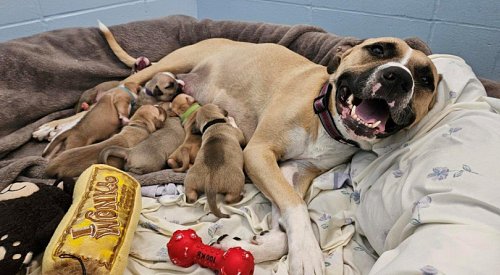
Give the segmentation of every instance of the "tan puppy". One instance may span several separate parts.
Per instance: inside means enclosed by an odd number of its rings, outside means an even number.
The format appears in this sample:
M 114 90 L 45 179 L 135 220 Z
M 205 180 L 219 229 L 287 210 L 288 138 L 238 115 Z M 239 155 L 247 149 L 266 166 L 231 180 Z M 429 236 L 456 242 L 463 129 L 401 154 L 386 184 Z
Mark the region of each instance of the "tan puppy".
M 396 38 L 377 38 L 365 40 L 345 51 L 338 60 L 338 65 L 331 74 L 323 67 L 279 45 L 273 44 L 253 44 L 222 39 L 210 39 L 176 50 L 151 66 L 124 80 L 144 83 L 157 72 L 166 71 L 174 73 L 185 82 L 184 92 L 191 95 L 203 104 L 214 103 L 228 111 L 242 130 L 248 142 L 244 150 L 245 170 L 255 185 L 271 200 L 278 211 L 273 211 L 273 232 L 256 239 L 254 243 L 224 239 L 221 243 L 223 249 L 238 245 L 252 252 L 256 262 L 279 258 L 288 251 L 289 270 L 290 274 L 322 274 L 324 270 L 323 255 L 312 228 L 306 204 L 303 198 L 313 179 L 322 173 L 349 160 L 358 149 L 371 150 L 373 145 L 386 137 L 413 126 L 421 120 L 433 106 L 439 76 L 431 60 L 423 53 L 424 47 L 414 41 L 410 43 Z M 279 230 L 278 217 L 281 225 L 285 232 Z
M 75 106 L 75 113 L 88 110 L 90 106 L 96 103 L 104 94 L 106 92 L 116 87 L 120 84 L 119 81 L 109 81 L 98 84 L 94 87 L 83 92 L 78 102 Z
M 181 80 L 177 79 L 175 75 L 169 72 L 159 72 L 150 80 L 144 85 L 144 89 L 147 95 L 151 96 L 155 98 L 159 101 L 170 102 L 179 94 L 180 94 L 185 83 Z
M 119 166 L 117 168 L 137 174 L 145 174 L 161 170 L 165 168 L 167 164 L 167 159 L 181 144 L 185 137 L 185 133 L 178 117 L 168 117 L 163 127 L 152 134 L 145 140 L 131 148 L 127 148 L 119 146 L 112 146 L 102 150 L 99 156 L 99 163 L 103 163 L 108 164 L 108 158 L 113 157 L 120 158 L 125 160 L 125 163 L 123 167 Z
M 197 200 L 198 196 L 198 192 L 204 192 L 207 197 L 207 201 L 211 211 L 214 215 L 220 218 L 229 218 L 229 215 L 223 214 L 217 206 L 216 201 L 217 192 L 225 194 L 225 202 L 228 204 L 235 203 L 241 200 L 245 181 L 245 176 L 243 170 L 243 152 L 242 147 L 246 143 L 243 134 L 228 117 L 226 111 L 213 104 L 207 104 L 200 108 L 196 115 L 196 124 L 197 128 L 202 129 L 202 144 L 193 166 L 188 171 L 184 183 L 187 201 L 191 203 Z
M 182 123 L 186 134 L 183 142 L 168 158 L 168 166 L 177 172 L 184 172 L 193 164 L 197 154 L 201 145 L 201 136 L 195 124 L 196 120 L 196 112 L 199 110 L 200 106 L 191 96 L 184 94 L 180 94 L 175 97 L 171 104 L 171 110 L 180 117 Z
M 50 160 L 46 168 L 46 174 L 51 177 L 61 178 L 68 177 L 77 177 L 87 168 L 91 165 L 97 163 L 98 158 L 100 153 L 103 149 L 114 145 L 128 148 L 134 146 L 148 137 L 152 133 L 163 126 L 166 116 L 166 112 L 160 107 L 149 105 L 145 105 L 140 107 L 132 117 L 129 123 L 120 132 L 109 139 L 99 143 L 77 148 L 70 149 L 62 153 L 53 159 Z M 122 164 L 115 162 L 111 164 L 115 167 Z M 114 161 L 120 162 L 120 159 L 115 159 Z
M 112 135 L 118 132 L 120 128 L 128 122 L 131 108 L 135 101 L 140 88 L 139 84 L 131 83 L 127 83 L 108 91 L 102 97 L 76 125 L 70 129 L 56 136 L 52 141 L 45 149 L 41 155 L 50 159 L 54 157 L 61 152 L 69 149 L 84 146 L 107 139 Z

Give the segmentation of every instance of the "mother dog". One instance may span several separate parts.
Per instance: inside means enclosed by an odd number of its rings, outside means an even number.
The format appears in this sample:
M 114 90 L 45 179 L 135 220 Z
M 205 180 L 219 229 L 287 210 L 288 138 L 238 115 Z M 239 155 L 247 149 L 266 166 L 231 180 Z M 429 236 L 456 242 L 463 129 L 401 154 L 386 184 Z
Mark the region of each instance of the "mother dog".
M 330 75 L 325 67 L 316 64 L 282 46 L 274 44 L 253 44 L 220 39 L 210 39 L 177 50 L 163 58 L 157 63 L 127 78 L 123 82 L 143 83 L 152 78 L 157 72 L 168 71 L 177 74 L 185 83 L 184 91 L 193 96 L 202 104 L 214 103 L 227 110 L 242 130 L 248 142 L 244 152 L 245 170 L 253 182 L 272 202 L 280 211 L 273 211 L 273 230 L 269 233 L 258 237 L 251 243 L 223 240 L 222 244 L 225 249 L 235 244 L 251 250 L 258 262 L 278 258 L 288 251 L 290 274 L 322 274 L 324 270 L 323 255 L 313 232 L 307 208 L 303 197 L 315 177 L 335 166 L 345 162 L 359 149 L 368 150 L 381 139 L 413 125 L 422 119 L 433 104 L 439 77 L 430 59 L 418 49 L 418 45 L 394 38 L 378 38 L 365 40 L 344 52 L 334 73 Z M 113 50 L 121 60 L 127 59 L 126 53 L 118 49 L 106 36 Z M 280 224 L 286 233 L 279 230 Z M 286 165 L 279 166 L 286 160 Z

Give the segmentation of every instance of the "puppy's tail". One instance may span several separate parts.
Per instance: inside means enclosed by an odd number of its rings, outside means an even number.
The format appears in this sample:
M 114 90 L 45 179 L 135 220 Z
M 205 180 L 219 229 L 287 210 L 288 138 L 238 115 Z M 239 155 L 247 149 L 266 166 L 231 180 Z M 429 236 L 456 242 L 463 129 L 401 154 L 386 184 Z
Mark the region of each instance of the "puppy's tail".
M 217 206 L 216 198 L 217 194 L 217 190 L 211 185 L 211 181 L 207 181 L 205 185 L 205 193 L 207 198 L 207 202 L 209 206 L 211 212 L 216 216 L 220 218 L 229 218 L 230 216 L 221 212 L 219 208 Z
M 119 45 L 114 36 L 111 32 L 108 27 L 98 20 L 99 28 L 100 30 L 103 34 L 108 44 L 112 50 L 115 55 L 125 64 L 132 69 L 137 59 L 131 56 Z
M 109 166 L 109 157 L 114 157 L 122 159 L 124 161 L 126 161 L 128 157 L 129 151 L 129 150 L 130 149 L 119 146 L 114 145 L 116 146 L 111 146 L 107 147 L 100 152 L 98 159 L 98 163 L 108 164 Z
M 48 145 L 44 150 L 42 153 L 42 157 L 45 157 L 50 159 L 54 157 L 59 153 L 64 150 L 64 143 L 69 135 L 70 130 L 61 133 L 54 138 Z

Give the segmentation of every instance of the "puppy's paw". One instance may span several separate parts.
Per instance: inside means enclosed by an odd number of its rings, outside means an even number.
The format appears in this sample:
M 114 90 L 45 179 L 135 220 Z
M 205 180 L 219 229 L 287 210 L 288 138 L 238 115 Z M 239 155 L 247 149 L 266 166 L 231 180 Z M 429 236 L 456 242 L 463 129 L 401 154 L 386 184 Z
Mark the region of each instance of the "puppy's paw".
M 288 251 L 289 273 L 295 275 L 324 274 L 325 270 L 323 255 L 318 242 L 313 232 L 307 208 L 303 205 L 291 209 L 287 209 L 283 217 L 283 225 L 286 229 L 288 242 Z

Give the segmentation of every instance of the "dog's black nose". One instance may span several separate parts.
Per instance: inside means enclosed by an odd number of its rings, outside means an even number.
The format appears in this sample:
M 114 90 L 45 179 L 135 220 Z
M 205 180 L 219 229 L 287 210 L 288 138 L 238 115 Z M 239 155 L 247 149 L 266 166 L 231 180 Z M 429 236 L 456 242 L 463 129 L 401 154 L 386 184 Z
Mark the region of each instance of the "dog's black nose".
M 396 89 L 401 88 L 405 93 L 411 91 L 413 85 L 413 81 L 411 76 L 409 72 L 402 68 L 397 66 L 392 66 L 382 70 L 380 74 L 380 80 L 381 84 L 387 87 L 396 88 Z

